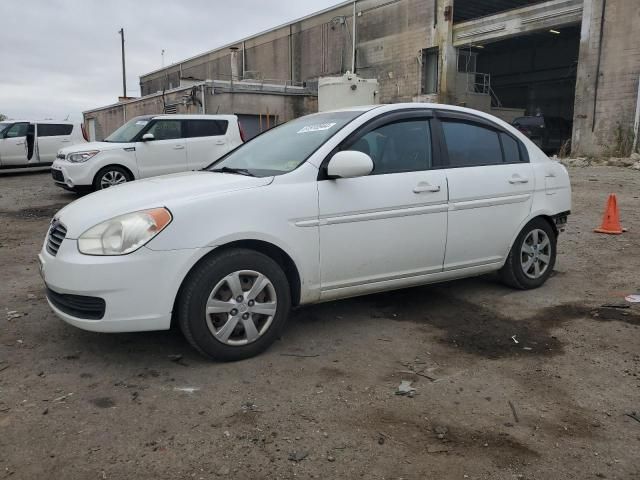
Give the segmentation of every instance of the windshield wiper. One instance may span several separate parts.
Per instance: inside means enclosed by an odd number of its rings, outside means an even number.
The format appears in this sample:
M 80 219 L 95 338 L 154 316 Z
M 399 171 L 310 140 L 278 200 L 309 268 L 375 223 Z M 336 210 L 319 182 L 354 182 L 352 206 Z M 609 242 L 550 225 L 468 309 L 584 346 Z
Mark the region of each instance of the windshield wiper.
M 218 169 L 214 169 L 210 170 L 209 171 L 221 173 L 228 173 L 237 174 L 254 177 L 255 175 L 251 173 L 248 169 L 242 168 L 237 168 L 225 166 Z

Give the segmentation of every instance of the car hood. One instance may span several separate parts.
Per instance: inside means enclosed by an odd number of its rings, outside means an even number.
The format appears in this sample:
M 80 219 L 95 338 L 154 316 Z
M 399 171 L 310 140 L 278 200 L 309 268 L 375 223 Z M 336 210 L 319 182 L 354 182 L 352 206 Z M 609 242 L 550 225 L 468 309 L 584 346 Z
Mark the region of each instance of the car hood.
M 58 153 L 66 155 L 70 153 L 74 153 L 95 150 L 101 151 L 112 150 L 135 147 L 135 143 L 126 143 L 104 142 L 90 142 L 78 144 L 60 149 Z
M 90 228 L 102 222 L 120 215 L 151 208 L 166 207 L 170 210 L 175 206 L 240 190 L 265 186 L 273 182 L 273 177 L 259 178 L 233 174 L 196 171 L 149 178 L 113 187 L 90 194 L 71 203 L 58 212 L 55 216 L 67 229 L 67 238 L 75 239 Z

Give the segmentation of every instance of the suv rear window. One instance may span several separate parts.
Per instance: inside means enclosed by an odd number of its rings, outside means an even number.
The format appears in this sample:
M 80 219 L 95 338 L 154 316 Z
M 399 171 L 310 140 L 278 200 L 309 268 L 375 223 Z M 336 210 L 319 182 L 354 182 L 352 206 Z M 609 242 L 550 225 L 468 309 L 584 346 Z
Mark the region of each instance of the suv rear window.
M 186 138 L 217 136 L 221 136 L 226 134 L 228 127 L 228 120 L 186 120 L 187 127 L 186 132 Z
M 38 124 L 38 137 L 59 136 L 63 136 L 70 135 L 73 129 L 73 125 L 67 124 Z

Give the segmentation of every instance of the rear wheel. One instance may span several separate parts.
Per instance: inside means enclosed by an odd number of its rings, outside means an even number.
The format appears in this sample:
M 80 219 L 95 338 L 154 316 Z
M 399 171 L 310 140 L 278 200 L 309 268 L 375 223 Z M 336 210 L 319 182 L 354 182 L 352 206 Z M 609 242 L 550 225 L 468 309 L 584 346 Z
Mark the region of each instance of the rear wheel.
M 541 218 L 536 218 L 527 224 L 520 233 L 513 245 L 503 268 L 499 272 L 503 282 L 514 288 L 525 289 L 539 288 L 548 279 L 552 272 L 556 261 L 556 244 L 557 240 L 555 232 L 549 223 Z
M 100 190 L 128 182 L 132 180 L 131 174 L 124 168 L 117 166 L 107 166 L 99 171 L 96 175 L 94 181 L 94 190 Z
M 233 249 L 205 259 L 186 279 L 178 301 L 178 322 L 187 340 L 202 354 L 216 360 L 229 361 L 244 359 L 261 353 L 275 341 L 288 316 L 291 304 L 289 284 L 281 267 L 269 257 L 255 251 L 243 249 Z

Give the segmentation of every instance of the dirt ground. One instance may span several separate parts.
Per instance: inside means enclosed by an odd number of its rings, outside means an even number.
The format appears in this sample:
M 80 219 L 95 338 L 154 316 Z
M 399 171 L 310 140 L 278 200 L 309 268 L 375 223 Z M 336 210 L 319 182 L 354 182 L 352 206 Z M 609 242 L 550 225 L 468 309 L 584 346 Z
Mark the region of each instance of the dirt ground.
M 36 261 L 51 215 L 76 196 L 54 187 L 47 172 L 0 177 L 0 478 L 129 479 L 217 479 L 331 478 L 402 479 L 640 479 L 640 303 L 624 310 L 601 305 L 624 303 L 624 293 L 640 293 L 640 172 L 614 167 L 571 168 L 575 204 L 566 232 L 560 236 L 557 271 L 542 289 L 524 292 L 507 289 L 490 276 L 302 308 L 294 314 L 279 342 L 258 358 L 230 364 L 210 363 L 194 353 L 178 331 L 134 334 L 96 334 L 78 330 L 57 319 L 46 304 Z M 608 193 L 617 193 L 625 235 L 608 236 L 591 233 L 599 223 Z M 395 395 L 401 380 L 411 381 L 416 390 L 414 397 Z

